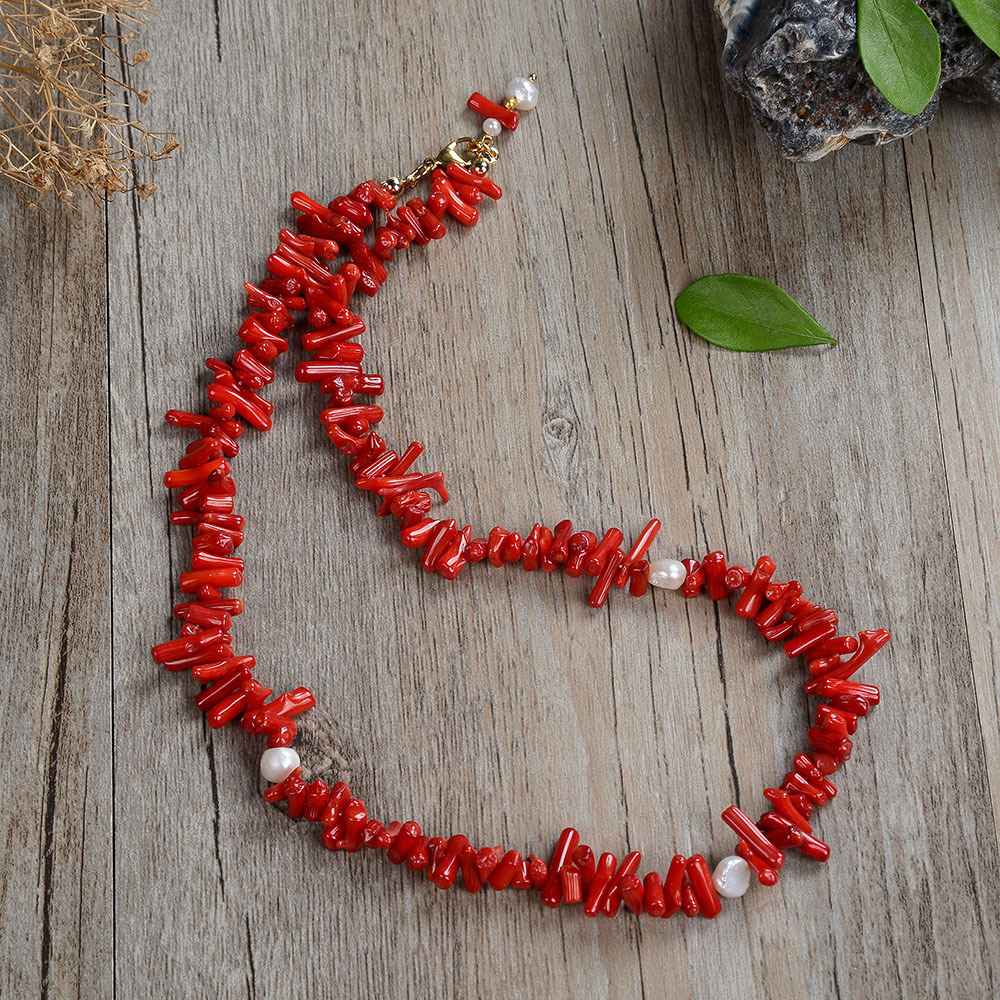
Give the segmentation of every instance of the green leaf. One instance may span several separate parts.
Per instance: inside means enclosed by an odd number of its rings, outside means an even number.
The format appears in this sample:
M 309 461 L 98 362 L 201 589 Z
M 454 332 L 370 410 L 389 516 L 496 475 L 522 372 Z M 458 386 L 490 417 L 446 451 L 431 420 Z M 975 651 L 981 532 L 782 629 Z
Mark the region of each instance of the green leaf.
M 940 78 L 941 64 L 940 42 L 933 24 L 924 11 L 911 0 L 857 0 L 859 50 L 864 67 L 874 84 L 891 104 L 907 115 L 917 115 L 924 110 L 934 95 Z
M 982 42 L 996 54 L 1000 56 L 1000 0 L 953 0 L 954 5 L 965 23 Z
M 732 351 L 768 351 L 794 347 L 825 345 L 836 346 L 837 342 L 814 318 L 778 286 L 764 279 L 738 274 L 721 274 L 703 277 L 690 285 L 676 298 L 675 309 L 678 317 L 692 332 L 714 344 Z

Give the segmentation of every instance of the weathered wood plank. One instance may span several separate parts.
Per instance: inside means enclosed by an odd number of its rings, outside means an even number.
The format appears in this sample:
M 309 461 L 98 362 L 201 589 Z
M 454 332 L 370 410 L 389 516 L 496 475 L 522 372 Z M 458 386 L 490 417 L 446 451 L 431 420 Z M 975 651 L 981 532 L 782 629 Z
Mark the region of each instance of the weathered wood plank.
M 981 111 L 960 115 L 946 111 L 938 128 L 914 141 L 907 149 L 907 170 L 914 227 L 913 238 L 919 261 L 921 299 L 926 319 L 927 349 L 932 361 L 933 395 L 947 478 L 951 522 L 972 661 L 976 703 L 982 729 L 982 753 L 987 765 L 995 823 L 1000 827 L 1000 675 L 997 671 L 1000 613 L 993 571 L 1000 558 L 1000 284 L 995 270 L 1000 245 L 1000 177 L 995 158 L 1000 129 L 995 117 Z
M 6 373 L 0 388 L 0 517 L 4 556 L 0 569 L 0 633 L 4 638 L 0 733 L 4 793 L 0 810 L 5 863 L 0 868 L 0 995 L 14 997 L 110 994 L 113 972 L 109 961 L 113 907 L 112 768 L 109 711 L 111 701 L 108 533 L 105 285 L 103 211 L 89 205 L 77 216 L 52 208 L 35 213 L 25 210 L 7 190 L 3 195 L 3 260 L 0 294 L 6 313 Z
M 260 6 L 251 13 L 200 3 L 165 9 L 145 39 L 156 58 L 155 126 L 184 122 L 185 153 L 149 203 L 117 201 L 108 212 L 115 684 L 98 668 L 107 605 L 101 574 L 104 441 L 82 448 L 82 429 L 103 425 L 101 309 L 78 290 L 103 242 L 85 226 L 70 244 L 58 222 L 41 234 L 56 260 L 27 265 L 13 279 L 16 317 L 39 301 L 58 303 L 53 332 L 82 313 L 88 352 L 79 382 L 60 376 L 84 353 L 79 342 L 47 334 L 55 362 L 31 372 L 38 329 L 20 331 L 11 405 L 35 415 L 39 445 L 10 427 L 14 469 L 1 496 L 34 530 L 16 533 L 7 575 L 37 580 L 4 610 L 17 664 L 52 663 L 49 679 L 15 668 L 4 732 L 30 706 L 37 768 L 19 777 L 34 811 L 6 811 L 8 844 L 42 830 L 37 861 L 0 880 L 5 926 L 31 898 L 41 918 L 5 946 L 16 992 L 108 993 L 111 844 L 120 996 L 978 996 L 996 992 L 996 119 L 959 107 L 943 115 L 934 132 L 882 150 L 852 150 L 812 167 L 781 163 L 718 82 L 715 28 L 706 9 L 677 5 L 558 5 L 546 11 L 488 2 L 413 11 Z M 186 679 L 157 675 L 146 647 L 165 635 L 184 540 L 167 533 L 160 480 L 185 440 L 160 428 L 167 406 L 194 404 L 195 358 L 230 352 L 241 281 L 257 274 L 294 189 L 329 198 L 368 173 L 406 167 L 466 127 L 458 113 L 467 91 L 499 89 L 512 71 L 538 71 L 544 101 L 510 144 L 496 175 L 507 192 L 476 231 L 402 258 L 384 295 L 365 307 L 373 367 L 385 374 L 392 441 L 427 443 L 427 467 L 446 466 L 456 513 L 487 527 L 566 515 L 593 528 L 637 528 L 652 511 L 666 516 L 662 553 L 723 546 L 738 560 L 767 549 L 859 627 L 888 624 L 897 634 L 870 675 L 884 687 L 886 707 L 865 725 L 836 804 L 820 821 L 835 854 L 826 868 L 791 861 L 780 889 L 754 893 L 714 925 L 586 922 L 575 913 L 553 915 L 514 896 L 441 895 L 375 859 L 329 857 L 306 833 L 256 801 L 254 746 L 238 732 L 208 733 L 183 695 Z M 566 821 L 597 847 L 642 848 L 663 867 L 674 851 L 732 849 L 717 813 L 733 799 L 754 809 L 799 745 L 807 711 L 793 675 L 728 613 L 670 596 L 585 607 L 584 587 L 560 578 L 473 571 L 452 587 L 424 577 L 346 483 L 317 425 L 318 401 L 286 377 L 269 395 L 280 410 L 275 430 L 246 444 L 237 464 L 242 508 L 251 518 L 247 620 L 238 624 L 269 682 L 311 684 L 321 700 L 302 742 L 311 763 L 345 773 L 382 816 L 543 852 Z M 780 280 L 843 338 L 829 353 L 729 357 L 675 325 L 672 298 L 693 275 L 748 269 Z M 46 485 L 90 469 L 98 488 L 61 493 Z M 114 830 L 106 722 L 115 715 Z

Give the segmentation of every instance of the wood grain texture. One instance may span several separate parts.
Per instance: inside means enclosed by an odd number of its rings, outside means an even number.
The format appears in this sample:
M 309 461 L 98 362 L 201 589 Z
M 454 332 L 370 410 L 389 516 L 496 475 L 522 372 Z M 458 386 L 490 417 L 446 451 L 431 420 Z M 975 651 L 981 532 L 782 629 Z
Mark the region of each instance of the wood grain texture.
M 153 127 L 183 126 L 183 157 L 158 169 L 153 201 L 114 201 L 105 218 L 20 220 L 7 229 L 17 375 L 3 391 L 24 420 L 4 429 L 5 627 L 10 664 L 2 732 L 29 753 L 2 808 L 7 847 L 26 859 L 0 880 L 5 996 L 54 996 L 383 997 L 979 997 L 995 995 L 1000 967 L 998 612 L 994 579 L 1000 518 L 1000 284 L 997 277 L 1000 119 L 972 108 L 947 107 L 930 133 L 799 167 L 780 160 L 718 78 L 716 29 L 706 5 L 481 3 L 474 6 L 181 3 L 164 10 L 146 34 L 157 100 L 143 113 Z M 568 516 L 595 529 L 665 517 L 660 553 L 690 555 L 718 546 L 744 561 L 765 550 L 858 628 L 889 625 L 896 639 L 868 673 L 885 693 L 819 826 L 835 852 L 826 867 L 792 860 L 778 889 L 754 892 L 715 923 L 589 922 L 515 897 L 439 893 L 373 857 L 336 857 L 257 799 L 255 744 L 237 731 L 208 732 L 189 701 L 186 681 L 154 670 L 147 646 L 169 635 L 170 584 L 188 556 L 181 533 L 168 532 L 161 477 L 186 440 L 160 423 L 166 408 L 196 404 L 200 358 L 231 352 L 243 278 L 258 276 L 293 188 L 330 198 L 361 178 L 405 168 L 469 125 L 460 109 L 469 90 L 499 91 L 513 71 L 537 70 L 544 99 L 507 146 L 496 175 L 506 194 L 476 229 L 404 256 L 379 300 L 364 305 L 372 367 L 386 375 L 389 438 L 426 442 L 426 466 L 447 468 L 454 514 L 486 527 Z M 733 800 L 752 811 L 798 747 L 808 713 L 793 671 L 726 610 L 668 595 L 589 611 L 584 586 L 561 577 L 470 570 L 452 587 L 424 576 L 350 487 L 318 424 L 316 395 L 290 379 L 296 351 L 270 395 L 279 410 L 274 431 L 246 443 L 237 462 L 241 507 L 252 520 L 241 644 L 255 652 L 270 686 L 310 683 L 321 701 L 302 734 L 306 764 L 345 775 L 379 814 L 542 852 L 568 821 L 607 850 L 641 849 L 660 868 L 675 851 L 729 852 L 733 840 L 718 813 Z M 719 270 L 746 270 L 779 281 L 841 338 L 837 351 L 731 356 L 694 339 L 674 322 L 671 301 L 692 277 Z
M 0 402 L 5 417 L 0 424 L 0 524 L 3 534 L 1 622 L 4 645 L 0 709 L 3 752 L 2 863 L 0 873 L 0 993 L 3 997 L 106 995 L 113 985 L 109 962 L 113 907 L 113 764 L 111 751 L 110 588 L 108 549 L 108 452 L 105 248 L 104 211 L 93 207 L 74 219 L 54 209 L 30 214 L 11 200 L 4 203 L 5 268 L 0 279 L 0 298 L 8 312 L 7 367 Z

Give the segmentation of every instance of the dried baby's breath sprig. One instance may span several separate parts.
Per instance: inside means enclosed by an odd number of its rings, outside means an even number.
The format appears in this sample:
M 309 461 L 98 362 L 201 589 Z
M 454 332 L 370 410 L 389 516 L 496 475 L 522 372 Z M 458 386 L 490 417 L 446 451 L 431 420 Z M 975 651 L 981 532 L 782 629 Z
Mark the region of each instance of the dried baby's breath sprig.
M 138 163 L 168 158 L 179 146 L 173 134 L 153 132 L 134 117 L 129 102 L 145 105 L 150 94 L 131 85 L 127 78 L 129 68 L 149 60 L 149 52 L 141 48 L 130 59 L 126 52 L 136 29 L 151 12 L 150 0 L 68 0 L 46 3 L 35 0 L 0 0 L 0 176 L 15 184 L 30 202 L 49 194 L 66 202 L 82 191 L 96 199 L 131 190 L 144 197 L 156 190 L 152 182 L 141 183 L 135 174 Z M 122 79 L 107 71 L 109 67 L 121 67 Z

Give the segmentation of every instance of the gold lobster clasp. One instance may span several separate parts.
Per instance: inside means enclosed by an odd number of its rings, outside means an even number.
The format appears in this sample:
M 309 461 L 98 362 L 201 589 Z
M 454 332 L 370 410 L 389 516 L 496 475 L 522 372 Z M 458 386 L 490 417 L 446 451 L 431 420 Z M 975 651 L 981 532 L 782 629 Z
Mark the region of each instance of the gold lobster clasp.
M 441 149 L 435 158 L 437 166 L 445 166 L 453 164 L 468 168 L 471 164 L 459 147 L 470 147 L 477 141 L 471 137 L 466 136 L 454 139 Z
M 491 136 L 485 134 L 479 137 L 464 136 L 453 139 L 434 156 L 425 158 L 420 164 L 404 177 L 390 177 L 384 183 L 396 195 L 411 189 L 437 168 L 454 165 L 484 173 L 498 157 L 498 151 Z

